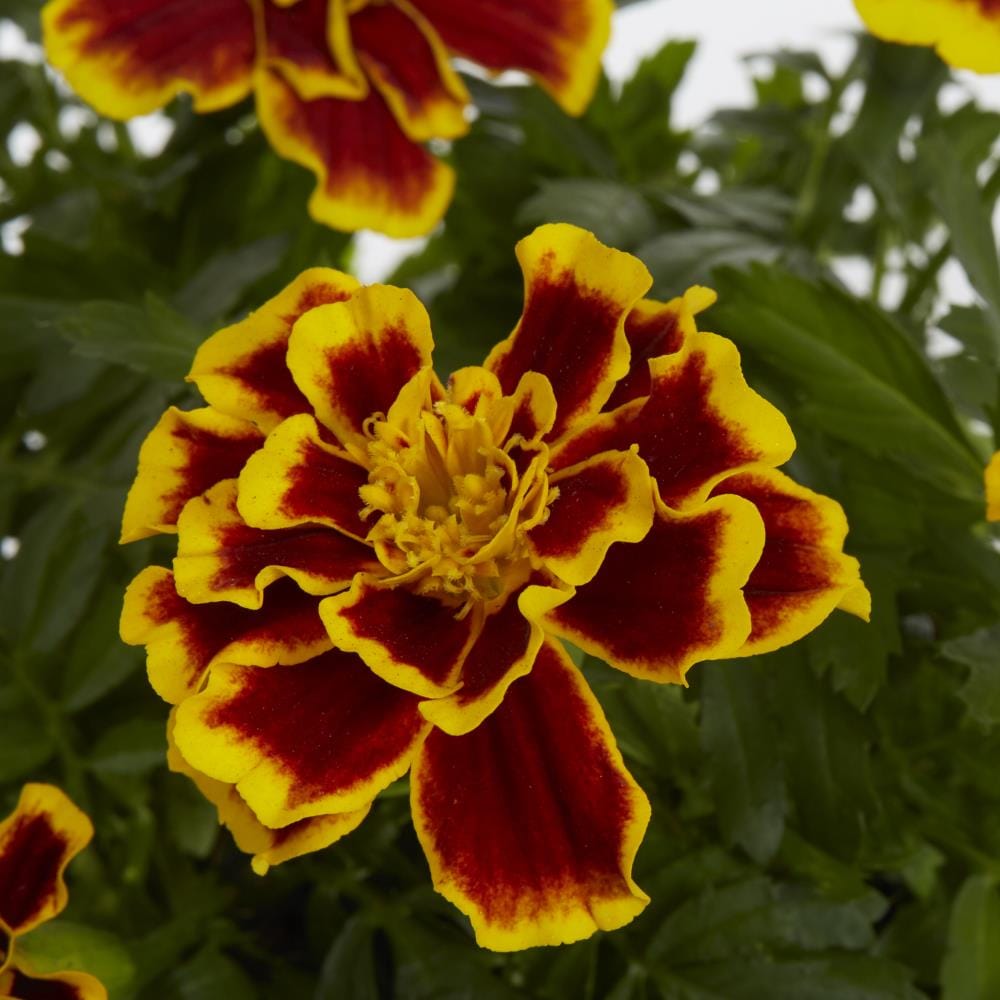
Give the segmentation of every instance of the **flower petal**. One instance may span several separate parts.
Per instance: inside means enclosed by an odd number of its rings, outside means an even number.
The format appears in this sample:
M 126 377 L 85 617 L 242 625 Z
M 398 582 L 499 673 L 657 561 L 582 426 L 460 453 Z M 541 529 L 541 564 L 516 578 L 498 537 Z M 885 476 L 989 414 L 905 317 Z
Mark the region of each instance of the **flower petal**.
M 29 783 L 24 786 L 15 811 L 0 824 L 0 924 L 13 935 L 22 934 L 61 912 L 67 903 L 67 891 L 62 875 L 70 860 L 88 844 L 93 835 L 93 827 L 87 816 L 59 789 L 52 785 Z
M 378 89 L 406 136 L 417 143 L 433 138 L 451 139 L 464 135 L 469 127 L 463 111 L 470 99 L 467 89 L 450 64 L 448 53 L 427 21 L 405 0 L 395 0 L 394 4 L 369 4 L 352 14 L 350 21 L 351 38 L 360 62 L 372 84 Z
M 452 196 L 455 180 L 454 171 L 404 135 L 383 98 L 374 87 L 363 100 L 320 99 L 305 101 L 279 74 L 262 68 L 256 78 L 257 112 L 260 124 L 272 145 L 281 155 L 313 171 L 319 181 L 309 201 L 309 213 L 317 221 L 346 232 L 368 227 L 394 237 L 412 237 L 427 234 L 441 220 Z
M 988 521 L 1000 521 L 1000 450 L 991 457 L 984 474 L 984 479 L 987 507 L 986 517 Z
M 432 362 L 433 341 L 427 312 L 413 293 L 405 289 L 376 285 L 360 289 L 350 300 L 313 310 L 297 322 L 289 343 L 288 364 L 299 387 L 311 403 L 319 420 L 345 443 L 352 443 L 362 432 L 365 420 L 374 413 L 386 414 L 409 381 Z
M 264 42 L 264 59 L 268 65 L 277 69 L 303 99 L 334 97 L 353 99 L 363 98 L 368 92 L 367 83 L 353 52 L 344 0 L 299 0 L 292 4 L 278 4 L 266 1 L 261 6 Z
M 0 998 L 14 1000 L 107 1000 L 108 995 L 104 986 L 94 976 L 81 972 L 63 972 L 42 976 L 36 975 L 20 967 L 21 962 L 15 958 L 14 965 L 0 975 Z
M 512 334 L 491 351 L 485 366 L 496 373 L 505 392 L 512 393 L 525 372 L 538 371 L 550 380 L 559 408 L 551 436 L 556 438 L 581 417 L 599 411 L 609 396 L 616 381 L 628 370 L 628 346 L 623 329 L 626 316 L 652 282 L 646 267 L 633 256 L 604 246 L 589 232 L 567 224 L 543 225 L 517 244 L 516 253 L 525 277 L 525 305 L 521 318 Z
M 147 670 L 152 687 L 166 702 L 176 704 L 200 689 L 206 670 L 217 662 L 255 665 L 260 667 L 301 662 L 328 650 L 331 645 L 318 613 L 318 600 L 303 592 L 292 580 L 280 581 L 268 588 L 261 611 L 249 611 L 227 603 L 193 604 L 178 596 L 171 572 L 156 566 L 144 569 L 127 588 L 120 624 L 121 637 L 125 643 L 147 647 Z
M 794 436 L 783 414 L 745 383 L 736 346 L 728 339 L 709 333 L 700 333 L 676 353 L 651 360 L 652 389 L 644 405 L 633 402 L 601 416 L 553 450 L 552 465 L 559 469 L 605 449 L 625 449 L 635 442 L 657 484 L 661 498 L 669 505 L 679 509 L 694 508 L 708 496 L 715 484 L 732 473 L 760 464 L 774 467 L 786 462 L 795 449 Z
M 126 543 L 159 533 L 176 531 L 177 518 L 186 503 L 223 479 L 237 477 L 246 460 L 262 443 L 262 436 L 253 424 L 219 412 L 210 407 L 189 411 L 169 407 L 140 447 L 137 475 L 127 497 L 122 521 L 121 542 Z
M 539 945 L 569 943 L 629 923 L 649 901 L 630 876 L 632 863 L 651 814 L 647 799 L 625 768 L 600 706 L 560 647 L 547 642 L 538 654 L 532 673 L 513 684 L 499 709 L 473 731 L 460 737 L 433 731 L 415 761 L 411 784 L 411 802 L 416 830 L 429 862 L 435 888 L 471 918 L 479 945 L 496 950 L 509 951 Z
M 861 580 L 859 562 L 842 551 L 848 528 L 845 514 L 837 502 L 796 483 L 780 471 L 765 468 L 741 473 L 725 480 L 716 487 L 716 495 L 735 494 L 754 503 L 765 525 L 765 549 L 744 590 L 752 621 L 752 632 L 743 647 L 732 655 L 745 656 L 772 651 L 794 642 L 818 626 L 838 606 L 868 620 L 872 599 Z
M 417 594 L 401 586 L 381 586 L 370 577 L 358 576 L 348 592 L 324 599 L 320 607 L 323 622 L 335 647 L 357 653 L 374 673 L 390 684 L 429 698 L 441 697 L 455 690 L 463 660 L 481 625 L 475 612 L 458 619 L 457 608 L 446 605 L 435 597 Z
M 683 683 L 687 670 L 697 661 L 731 656 L 747 639 L 752 624 L 742 590 L 765 545 L 763 523 L 753 504 L 735 496 L 720 496 L 689 512 L 675 512 L 659 502 L 653 527 L 640 543 L 613 545 L 594 579 L 577 590 L 573 598 L 545 615 L 544 626 L 627 673 L 659 682 Z
M 178 523 L 178 549 L 174 564 L 175 585 L 179 594 L 189 602 L 229 601 L 254 611 L 262 606 L 265 588 L 282 577 L 290 577 L 309 594 L 330 595 L 346 588 L 357 573 L 378 571 L 380 565 L 371 547 L 318 523 L 270 531 L 247 526 L 237 509 L 237 480 L 225 480 L 185 506 Z
M 649 362 L 652 358 L 677 352 L 698 332 L 694 317 L 715 302 L 716 294 L 709 289 L 694 285 L 684 295 L 665 303 L 646 298 L 637 303 L 626 319 L 625 332 L 631 350 L 629 370 L 617 384 L 604 410 L 612 410 L 634 399 L 649 395 L 651 387 Z
M 262 823 L 278 828 L 308 817 L 360 810 L 406 770 L 429 728 L 418 711 L 416 696 L 383 682 L 356 656 L 335 649 L 302 664 L 265 669 L 221 664 L 212 669 L 206 691 L 184 701 L 177 710 L 175 736 L 178 748 L 189 764 L 206 775 L 233 785 Z
M 499 706 L 512 683 L 530 672 L 544 638 L 540 620 L 546 612 L 567 600 L 572 592 L 530 582 L 511 595 L 497 608 L 489 610 L 482 630 L 466 656 L 461 669 L 461 686 L 449 696 L 421 702 L 420 709 L 425 718 L 450 735 L 460 735 L 475 728 Z
M 354 538 L 364 538 L 369 530 L 360 515 L 363 504 L 358 491 L 368 480 L 368 471 L 356 463 L 341 449 L 325 442 L 313 416 L 301 414 L 285 421 L 269 435 L 263 447 L 247 463 L 239 478 L 238 509 L 246 523 L 256 528 L 272 530 L 310 524 L 326 525 Z
M 548 519 L 528 532 L 527 539 L 531 550 L 549 570 L 567 583 L 574 585 L 584 584 L 596 575 L 610 546 L 616 542 L 638 542 L 647 534 L 654 520 L 653 489 L 647 467 L 635 451 L 625 452 L 606 452 L 557 473 L 550 478 L 550 485 L 558 490 L 558 496 L 550 505 Z
M 193 95 L 195 111 L 209 112 L 235 103 L 250 94 L 255 44 L 253 13 L 246 0 L 215 0 L 211 3 L 192 3 L 188 0 L 132 0 L 128 3 L 110 3 L 105 0 L 52 0 L 41 10 L 47 60 L 64 74 L 76 92 L 102 114 L 122 120 L 157 110 L 181 92 Z
M 198 349 L 188 377 L 212 406 L 220 412 L 252 421 L 266 434 L 287 417 L 310 411 L 309 403 L 295 384 L 285 362 L 289 337 L 294 323 L 302 315 L 317 306 L 345 300 L 360 286 L 356 279 L 339 271 L 318 267 L 306 270 L 282 291 L 245 319 L 214 334 Z
M 173 736 L 174 719 L 168 726 L 167 764 L 170 770 L 188 777 L 198 789 L 217 809 L 220 823 L 229 829 L 238 848 L 252 856 L 251 865 L 256 874 L 265 875 L 271 866 L 327 847 L 358 827 L 370 811 L 370 804 L 350 812 L 304 818 L 279 829 L 266 828 L 258 819 L 236 790 L 235 786 L 209 777 L 191 767 L 177 749 Z
M 578 115 L 585 109 L 593 94 L 600 70 L 600 58 L 609 36 L 613 4 L 608 0 L 524 0 L 515 4 L 501 0 L 411 0 L 440 34 L 448 48 L 494 71 L 518 69 L 528 72 L 539 81 L 568 114 Z

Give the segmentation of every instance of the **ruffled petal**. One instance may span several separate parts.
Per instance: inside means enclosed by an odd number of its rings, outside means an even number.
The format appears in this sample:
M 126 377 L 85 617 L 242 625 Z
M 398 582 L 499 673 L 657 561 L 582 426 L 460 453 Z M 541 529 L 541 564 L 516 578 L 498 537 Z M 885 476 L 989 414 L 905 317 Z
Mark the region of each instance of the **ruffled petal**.
M 360 289 L 350 300 L 311 311 L 296 324 L 289 344 L 288 363 L 297 384 L 311 403 L 320 421 L 348 445 L 362 433 L 366 418 L 376 413 L 387 414 L 405 385 L 432 362 L 433 340 L 426 310 L 410 290 L 376 285 Z
M 368 92 L 367 82 L 355 57 L 351 43 L 344 0 L 299 0 L 292 4 L 279 4 L 264 0 L 261 6 L 264 42 L 264 59 L 268 65 L 278 70 L 304 100 L 323 97 L 357 99 L 363 98 Z
M 315 173 L 318 182 L 307 207 L 314 220 L 347 232 L 368 227 L 398 238 L 426 235 L 441 220 L 453 195 L 455 172 L 405 135 L 380 93 L 374 87 L 363 100 L 318 99 L 309 101 L 300 98 L 280 74 L 263 68 L 256 76 L 257 114 L 262 128 L 278 153 Z
M 461 686 L 449 696 L 421 702 L 420 709 L 425 718 L 450 735 L 460 735 L 475 728 L 500 705 L 507 691 L 515 680 L 529 673 L 544 639 L 544 632 L 540 622 L 545 613 L 569 599 L 573 592 L 530 582 L 497 607 L 489 610 L 482 630 L 466 656 L 461 669 Z
M 212 669 L 206 691 L 184 701 L 177 709 L 175 737 L 179 751 L 193 768 L 218 780 L 232 784 L 265 826 L 282 827 L 308 817 L 363 810 L 383 788 L 405 773 L 429 726 L 420 715 L 416 696 L 381 681 L 356 655 L 335 650 L 299 665 L 264 668 L 220 664 Z
M 306 413 L 288 419 L 271 433 L 264 445 L 247 463 L 239 479 L 238 508 L 245 521 L 254 527 L 269 530 L 312 524 L 326 525 L 354 538 L 364 538 L 369 529 L 361 517 L 363 503 L 358 492 L 368 481 L 368 471 L 352 460 L 343 450 L 324 441 L 314 418 Z
M 459 619 L 456 609 L 431 596 L 417 594 L 401 586 L 386 586 L 368 577 L 358 576 L 348 592 L 325 599 L 321 605 L 321 616 L 335 647 L 357 653 L 374 673 L 390 684 L 429 698 L 436 698 L 451 693 L 457 685 L 465 656 L 482 622 L 475 611 Z
M 353 277 L 329 268 L 311 268 L 301 274 L 280 293 L 243 320 L 214 334 L 198 349 L 188 377 L 212 406 L 220 412 L 251 421 L 266 433 L 289 416 L 310 411 L 310 405 L 296 385 L 285 363 L 288 341 L 294 323 L 301 315 L 318 306 L 346 300 L 360 285 Z
M 563 470 L 550 478 L 550 486 L 559 492 L 549 508 L 548 519 L 528 532 L 527 539 L 531 551 L 553 573 L 568 584 L 583 585 L 596 574 L 610 546 L 616 542 L 639 542 L 651 528 L 654 516 L 653 488 L 647 467 L 635 452 L 607 452 Z
M 24 968 L 19 967 L 20 963 L 15 958 L 13 967 L 0 974 L 0 1000 L 85 1000 L 107 1000 L 108 995 L 104 986 L 94 976 L 81 972 L 61 972 L 43 976 L 34 974 Z
M 235 786 L 209 777 L 191 767 L 177 749 L 172 733 L 174 722 L 173 718 L 168 727 L 167 765 L 171 771 L 184 775 L 194 783 L 203 796 L 217 808 L 220 823 L 229 829 L 238 848 L 252 856 L 251 865 L 256 874 L 265 875 L 271 866 L 327 847 L 358 827 L 370 812 L 370 804 L 350 812 L 311 817 L 297 821 L 277 830 L 264 826 L 237 792 Z
M 735 494 L 754 503 L 766 526 L 763 552 L 744 589 L 753 627 L 745 646 L 732 655 L 745 656 L 768 652 L 794 642 L 818 626 L 838 606 L 868 620 L 872 599 L 861 580 L 858 560 L 842 552 L 849 525 L 839 503 L 800 485 L 778 470 L 762 469 L 737 474 L 716 486 L 716 495 Z
M 753 505 L 737 496 L 720 496 L 689 512 L 676 512 L 660 503 L 652 528 L 640 543 L 613 545 L 594 579 L 577 590 L 573 598 L 545 615 L 545 627 L 633 676 L 665 683 L 683 683 L 686 672 L 697 661 L 732 656 L 750 635 L 751 621 L 742 590 L 764 547 L 764 531 L 761 517 Z
M 41 10 L 47 60 L 64 74 L 76 92 L 103 115 L 122 120 L 155 111 L 180 93 L 192 94 L 196 111 L 209 112 L 235 103 L 250 94 L 256 43 L 252 10 L 246 0 L 214 0 L 209 4 L 188 0 L 52 0 Z
M 785 417 L 771 404 L 749 387 L 743 378 L 738 351 L 730 340 L 710 333 L 700 333 L 679 352 L 651 360 L 652 389 L 644 405 L 638 400 L 601 416 L 553 449 L 552 465 L 559 469 L 605 449 L 624 449 L 635 443 L 656 482 L 663 501 L 678 509 L 697 507 L 717 483 L 730 474 L 758 465 L 777 466 L 788 460 L 795 448 L 794 437 Z
M 52 785 L 29 783 L 23 787 L 16 809 L 0 825 L 0 925 L 13 934 L 23 934 L 64 910 L 68 896 L 63 874 L 70 860 L 88 844 L 93 835 L 93 827 L 87 816 L 59 789 Z
M 180 596 L 194 603 L 229 601 L 251 610 L 261 608 L 265 588 L 280 578 L 289 577 L 309 594 L 330 595 L 348 587 L 356 573 L 379 571 L 380 565 L 371 547 L 321 525 L 313 524 L 275 530 L 264 530 L 247 526 L 237 509 L 237 480 L 225 480 L 187 504 L 178 522 L 178 549 L 174 564 L 175 585 Z
M 986 517 L 988 521 L 1000 521 L 1000 450 L 991 457 L 984 474 L 984 480 L 987 508 Z
M 630 255 L 604 246 L 590 232 L 565 224 L 543 225 L 518 243 L 516 252 L 525 278 L 525 302 L 523 314 L 513 333 L 491 351 L 485 366 L 496 373 L 505 392 L 513 393 L 521 377 L 528 371 L 540 372 L 550 380 L 559 407 L 551 437 L 557 437 L 586 415 L 598 412 L 610 395 L 616 381 L 628 371 L 629 350 L 624 331 L 625 318 L 653 280 L 642 263 Z
M 626 769 L 598 702 L 559 646 L 545 643 L 530 674 L 512 685 L 499 709 L 473 731 L 460 737 L 432 731 L 415 762 L 411 783 L 411 803 L 416 830 L 429 862 L 435 888 L 471 918 L 479 945 L 501 951 L 573 942 L 629 923 L 649 901 L 631 877 L 632 863 L 651 814 L 647 799 Z
M 367 4 L 350 17 L 350 34 L 360 63 L 372 84 L 378 89 L 406 136 L 417 143 L 434 138 L 450 139 L 465 135 L 469 126 L 463 111 L 470 99 L 466 87 L 450 64 L 448 53 L 427 21 L 405 0 L 396 0 L 391 4 Z
M 530 73 L 570 115 L 581 114 L 591 99 L 599 76 L 601 55 L 609 37 L 612 8 L 611 0 L 528 0 L 514 4 L 503 0 L 411 0 L 440 34 L 448 48 L 496 72 L 508 69 L 519 69 Z
M 127 588 L 120 623 L 120 634 L 125 643 L 147 647 L 147 671 L 152 688 L 168 703 L 176 704 L 198 691 L 208 668 L 218 662 L 264 666 L 303 662 L 329 649 L 331 644 L 318 613 L 318 599 L 305 593 L 291 580 L 279 581 L 268 588 L 261 611 L 250 611 L 227 603 L 193 604 L 178 596 L 171 571 L 156 566 L 144 569 Z
M 248 457 L 262 444 L 263 437 L 253 424 L 219 412 L 210 407 L 185 412 L 171 406 L 163 415 L 140 447 L 137 475 L 127 497 L 122 521 L 121 542 L 126 543 L 159 533 L 176 531 L 176 522 L 185 504 L 223 479 L 237 477 Z
M 634 399 L 648 396 L 651 389 L 649 362 L 653 358 L 678 352 L 697 331 L 695 316 L 712 305 L 718 297 L 712 290 L 695 285 L 682 296 L 665 303 L 649 299 L 640 300 L 628 315 L 625 326 L 625 333 L 631 350 L 629 371 L 619 380 L 604 410 L 612 410 Z

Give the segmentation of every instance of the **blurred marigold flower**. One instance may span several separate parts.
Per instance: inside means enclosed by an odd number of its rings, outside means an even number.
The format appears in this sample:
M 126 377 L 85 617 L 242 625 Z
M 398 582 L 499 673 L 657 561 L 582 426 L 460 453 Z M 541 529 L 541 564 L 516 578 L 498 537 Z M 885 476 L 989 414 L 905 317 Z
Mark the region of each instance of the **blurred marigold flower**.
M 992 457 L 986 468 L 984 477 L 987 508 L 986 516 L 988 521 L 1000 521 L 1000 451 L 997 451 Z
M 66 907 L 68 893 L 62 876 L 70 860 L 88 844 L 94 834 L 91 822 L 59 788 L 46 784 L 26 784 L 22 790 L 17 807 L 0 825 L 0 997 L 16 1000 L 107 1000 L 107 990 L 93 977 L 83 972 L 62 972 L 43 975 L 32 969 L 29 956 L 18 954 L 17 941 L 39 925 L 55 917 Z
M 867 618 L 870 600 L 855 560 L 841 551 L 848 525 L 838 504 L 797 484 L 775 468 L 791 456 L 795 443 L 784 416 L 745 384 L 734 344 L 696 328 L 694 316 L 715 299 L 702 287 L 666 304 L 643 298 L 652 282 L 644 265 L 570 225 L 537 229 L 516 248 L 525 279 L 525 310 L 513 333 L 478 367 L 461 368 L 444 386 L 433 372 L 430 320 L 411 291 L 385 286 L 364 287 L 336 270 L 311 269 L 249 318 L 212 336 L 198 351 L 190 374 L 209 406 L 166 413 L 144 443 L 123 519 L 123 542 L 175 530 L 179 540 L 173 570 L 147 567 L 129 587 L 121 620 L 124 640 L 147 645 L 151 684 L 175 708 L 171 723 L 170 766 L 191 776 L 212 801 L 258 870 L 334 841 L 361 823 L 378 792 L 411 769 L 412 813 L 437 889 L 471 918 L 481 945 L 502 950 L 574 941 L 628 923 L 649 901 L 630 873 L 649 815 L 648 802 L 625 767 L 599 705 L 559 640 L 564 639 L 639 678 L 680 684 L 695 661 L 774 650 L 812 630 L 837 606 Z
M 970 69 L 982 73 L 1000 73 L 1000 0 L 855 0 L 856 6 L 871 33 L 886 41 L 935 47 L 942 59 L 954 67 Z
M 495 73 L 514 68 L 531 74 L 569 114 L 581 114 L 594 92 L 610 27 L 612 0 L 320 0 L 216 0 L 198 5 L 186 0 L 50 0 L 42 12 L 47 59 L 64 73 L 77 92 L 103 114 L 120 120 L 151 112 L 182 92 L 192 94 L 196 111 L 209 112 L 234 104 L 254 92 L 259 122 L 272 145 L 283 156 L 312 170 L 319 181 L 308 206 L 314 219 L 345 231 L 368 227 L 399 237 L 425 234 L 442 218 L 454 189 L 454 172 L 423 147 L 429 139 L 452 140 L 467 133 L 469 93 L 450 62 L 453 56 L 466 58 Z

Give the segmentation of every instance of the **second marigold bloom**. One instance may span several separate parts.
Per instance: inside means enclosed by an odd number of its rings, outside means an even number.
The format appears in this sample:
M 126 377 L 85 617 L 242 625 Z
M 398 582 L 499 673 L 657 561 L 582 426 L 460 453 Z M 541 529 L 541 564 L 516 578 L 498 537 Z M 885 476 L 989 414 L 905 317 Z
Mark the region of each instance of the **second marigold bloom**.
M 454 139 L 467 132 L 469 93 L 451 64 L 452 55 L 469 59 L 494 72 L 515 68 L 532 74 L 570 114 L 581 114 L 593 94 L 610 28 L 612 0 L 301 0 L 214 0 L 200 4 L 182 0 L 50 0 L 43 12 L 47 56 L 87 102 L 109 117 L 125 119 L 155 110 L 180 93 L 192 94 L 196 111 L 215 111 L 254 93 L 260 124 L 277 152 L 315 172 L 318 183 L 308 207 L 317 220 L 343 230 L 371 227 L 395 236 L 421 235 L 434 227 L 450 203 L 454 174 L 422 145 L 431 139 Z
M 172 571 L 151 566 L 130 586 L 121 620 L 124 639 L 147 645 L 151 684 L 172 704 L 170 765 L 195 779 L 259 869 L 335 841 L 362 821 L 378 792 L 410 769 L 413 818 L 437 889 L 471 917 L 481 945 L 501 950 L 573 941 L 629 922 L 648 902 L 630 872 L 650 812 L 646 798 L 624 766 L 599 705 L 561 644 L 563 637 L 636 677 L 679 684 L 695 661 L 770 651 L 808 633 L 838 606 L 865 617 L 870 603 L 855 560 L 841 551 L 847 528 L 841 507 L 778 472 L 795 447 L 783 415 L 746 385 L 733 343 L 696 329 L 694 316 L 715 298 L 699 287 L 666 304 L 642 298 L 652 282 L 643 264 L 569 225 L 544 226 L 518 244 L 527 297 L 518 327 L 480 366 L 461 369 L 442 385 L 431 367 L 432 337 L 425 309 L 408 290 L 359 284 L 336 270 L 310 270 L 255 314 L 209 339 L 197 354 L 190 375 L 210 405 L 197 411 L 169 410 L 145 442 L 124 517 L 123 541 L 176 529 L 179 543 Z

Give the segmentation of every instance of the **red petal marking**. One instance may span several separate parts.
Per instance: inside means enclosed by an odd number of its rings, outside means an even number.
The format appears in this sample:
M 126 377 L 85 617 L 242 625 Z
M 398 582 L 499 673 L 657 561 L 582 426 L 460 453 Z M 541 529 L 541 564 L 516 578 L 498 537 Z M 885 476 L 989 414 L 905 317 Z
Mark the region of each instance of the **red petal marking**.
M 263 808 L 244 780 L 255 767 L 252 763 L 236 781 L 245 799 L 263 821 L 291 821 L 331 810 L 324 800 L 336 795 L 350 795 L 387 769 L 402 770 L 426 728 L 414 695 L 382 682 L 356 655 L 334 650 L 299 665 L 266 669 L 227 666 L 219 668 L 232 683 L 230 690 L 214 701 L 212 684 L 198 700 L 205 700 L 203 724 L 218 742 L 252 747 L 252 754 L 266 764 L 276 780 L 280 781 L 279 803 Z M 200 763 L 185 745 L 181 729 L 183 713 L 196 709 L 194 698 L 181 708 L 176 733 L 181 751 L 196 768 Z M 394 772 L 363 798 L 365 803 L 397 776 Z M 344 811 L 364 804 L 351 802 L 343 805 Z
M 650 531 L 640 543 L 612 545 L 594 579 L 578 588 L 572 599 L 547 614 L 545 626 L 627 673 L 661 682 L 683 683 L 685 671 L 698 660 L 728 655 L 740 647 L 749 632 L 749 617 L 741 590 L 763 547 L 763 529 L 758 515 L 748 503 L 728 497 L 711 501 L 690 514 L 677 514 L 661 507 Z
M 261 610 L 252 612 L 228 603 L 192 604 L 177 595 L 171 573 L 153 566 L 138 576 L 128 590 L 122 617 L 122 639 L 129 644 L 148 646 L 150 680 L 157 693 L 170 703 L 177 703 L 197 691 L 208 667 L 218 661 L 251 662 L 262 667 L 304 659 L 329 645 L 318 611 L 318 599 L 306 594 L 291 580 L 280 580 L 267 589 Z
M 71 982 L 52 978 L 42 979 L 29 976 L 16 968 L 9 970 L 9 979 L 7 974 L 0 975 L 0 994 L 18 1000 L 90 1000 L 89 995 Z
M 13 930 L 31 922 L 56 893 L 59 875 L 69 847 L 68 838 L 52 827 L 49 817 L 44 814 L 19 816 L 0 844 L 0 921 Z
M 648 899 L 630 878 L 631 863 L 649 818 L 649 805 L 623 764 L 598 704 L 564 653 L 547 644 L 542 647 L 531 674 L 513 683 L 501 707 L 469 734 L 455 737 L 432 730 L 414 765 L 411 793 L 415 826 L 429 860 L 436 888 L 472 918 L 480 945 L 500 950 L 568 942 L 625 924 L 643 909 Z
M 382 97 L 373 87 L 363 100 L 320 99 L 303 101 L 277 72 L 263 70 L 257 76 L 257 109 L 260 123 L 272 145 L 282 155 L 313 171 L 319 181 L 308 205 L 313 218 L 335 228 L 350 231 L 369 226 L 397 238 L 427 234 L 440 220 L 452 197 L 454 173 L 403 133 Z
M 453 691 L 465 652 L 478 626 L 476 614 L 470 614 L 461 619 L 456 618 L 457 608 L 447 606 L 435 597 L 416 594 L 402 587 L 380 587 L 363 577 L 358 577 L 350 592 L 323 600 L 321 614 L 335 646 L 358 653 L 373 671 L 386 681 L 428 697 L 437 697 Z
M 684 301 L 678 299 L 666 304 L 643 300 L 630 312 L 625 325 L 625 333 L 631 349 L 630 369 L 617 384 L 604 409 L 612 410 L 634 399 L 647 396 L 652 388 L 648 362 L 651 358 L 676 352 L 683 346 L 685 339 L 680 312 Z

